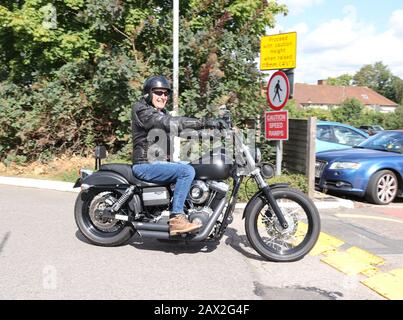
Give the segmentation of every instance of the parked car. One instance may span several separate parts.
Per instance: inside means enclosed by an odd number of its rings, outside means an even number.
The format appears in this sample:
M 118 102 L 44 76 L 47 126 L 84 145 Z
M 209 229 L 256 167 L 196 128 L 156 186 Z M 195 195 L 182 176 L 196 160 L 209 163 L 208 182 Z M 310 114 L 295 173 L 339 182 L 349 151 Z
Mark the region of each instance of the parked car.
M 369 135 L 361 130 L 349 125 L 344 124 L 337 122 L 321 121 L 317 121 L 316 144 L 316 152 L 320 152 L 332 150 L 350 148 L 362 142 L 367 139 Z
M 363 125 L 358 128 L 364 131 L 370 135 L 373 135 L 379 132 L 384 130 L 384 128 L 382 126 L 378 125 Z
M 397 196 L 403 196 L 403 131 L 399 131 L 395 130 L 391 131 L 385 130 L 371 137 L 357 146 L 350 149 L 325 152 L 320 153 L 316 155 L 316 167 L 315 178 L 316 188 L 321 191 L 325 190 L 348 195 L 353 195 L 366 198 L 369 202 L 382 205 L 390 204 Z

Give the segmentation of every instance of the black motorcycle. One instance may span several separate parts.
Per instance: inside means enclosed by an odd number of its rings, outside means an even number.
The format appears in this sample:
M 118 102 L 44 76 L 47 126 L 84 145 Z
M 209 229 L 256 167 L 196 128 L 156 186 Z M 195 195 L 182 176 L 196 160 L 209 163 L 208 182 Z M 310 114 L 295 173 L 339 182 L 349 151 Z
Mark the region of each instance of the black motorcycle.
M 139 180 L 134 176 L 130 164 L 100 164 L 100 159 L 106 156 L 98 149 L 96 171 L 80 169 L 80 176 L 74 187 L 82 187 L 75 204 L 75 221 L 80 231 L 91 243 L 102 246 L 116 246 L 125 244 L 136 232 L 140 237 L 164 240 L 180 240 L 192 242 L 211 241 L 219 241 L 223 236 L 228 225 L 232 222 L 239 189 L 244 177 L 251 176 L 256 182 L 260 190 L 248 201 L 243 213 L 246 234 L 251 246 L 263 257 L 271 261 L 284 262 L 300 260 L 314 247 L 320 232 L 320 219 L 318 211 L 311 199 L 301 192 L 290 188 L 288 184 L 267 185 L 266 180 L 273 177 L 273 165 L 260 163 L 260 153 L 258 149 L 254 153 L 243 141 L 242 132 L 235 130 L 226 130 L 227 135 L 232 134 L 233 138 L 231 143 L 233 152 L 228 152 L 231 148 L 226 147 L 213 149 L 202 157 L 189 163 L 194 167 L 196 174 L 187 199 L 185 211 L 190 221 L 201 224 L 201 228 L 195 233 L 170 236 L 168 223 L 170 206 L 174 188 L 172 184 L 157 184 Z M 230 178 L 233 182 L 232 192 L 227 182 Z

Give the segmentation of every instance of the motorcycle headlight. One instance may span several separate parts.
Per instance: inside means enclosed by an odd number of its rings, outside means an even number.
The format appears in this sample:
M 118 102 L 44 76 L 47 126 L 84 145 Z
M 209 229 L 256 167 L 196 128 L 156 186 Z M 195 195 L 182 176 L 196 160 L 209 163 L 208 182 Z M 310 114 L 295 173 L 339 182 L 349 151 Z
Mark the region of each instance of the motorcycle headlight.
M 264 179 L 269 179 L 273 177 L 274 177 L 275 174 L 273 173 L 275 172 L 274 169 L 273 165 L 269 164 L 264 164 L 261 168 L 261 173 Z
M 333 162 L 329 168 L 330 169 L 334 170 L 345 169 L 358 169 L 361 167 L 361 163 L 353 162 Z
M 262 159 L 262 156 L 260 148 L 256 148 L 255 151 L 255 163 L 260 163 Z

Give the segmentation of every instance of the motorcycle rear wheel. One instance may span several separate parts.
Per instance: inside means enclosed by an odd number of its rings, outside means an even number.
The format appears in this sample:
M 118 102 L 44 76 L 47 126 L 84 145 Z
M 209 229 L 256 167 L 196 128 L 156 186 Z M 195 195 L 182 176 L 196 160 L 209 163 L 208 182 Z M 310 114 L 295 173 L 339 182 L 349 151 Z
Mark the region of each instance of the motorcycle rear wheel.
M 94 194 L 83 200 L 81 191 L 76 200 L 74 212 L 75 212 L 75 222 L 82 235 L 93 244 L 97 245 L 110 247 L 124 245 L 135 233 L 134 227 L 130 224 L 122 221 L 94 221 L 94 216 L 90 214 L 91 206 L 95 204 L 102 204 L 102 192 Z M 105 227 L 101 227 L 103 222 Z
M 283 230 L 277 218 L 271 208 L 262 197 L 255 197 L 248 206 L 246 214 L 245 227 L 247 237 L 251 245 L 261 256 L 270 261 L 277 262 L 288 262 L 300 260 L 313 248 L 316 243 L 320 233 L 320 219 L 318 210 L 312 201 L 303 193 L 297 190 L 288 188 L 279 188 L 272 190 L 273 195 L 282 211 L 289 226 L 287 229 Z M 265 213 L 267 212 L 269 217 Z

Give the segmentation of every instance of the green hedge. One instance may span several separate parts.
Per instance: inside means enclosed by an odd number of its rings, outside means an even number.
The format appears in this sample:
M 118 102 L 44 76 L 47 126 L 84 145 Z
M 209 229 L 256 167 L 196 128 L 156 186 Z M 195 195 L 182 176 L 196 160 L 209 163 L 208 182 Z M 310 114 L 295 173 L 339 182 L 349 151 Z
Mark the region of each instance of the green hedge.
M 293 188 L 298 189 L 305 193 L 309 192 L 308 191 L 308 185 L 306 176 L 302 175 L 294 174 L 289 174 L 285 173 L 285 174 L 273 178 L 266 181 L 269 185 L 277 183 L 287 183 Z M 251 178 L 245 178 L 241 185 L 238 196 L 238 202 L 247 202 L 258 190 L 256 182 Z M 232 191 L 232 181 L 227 181 L 231 186 Z

